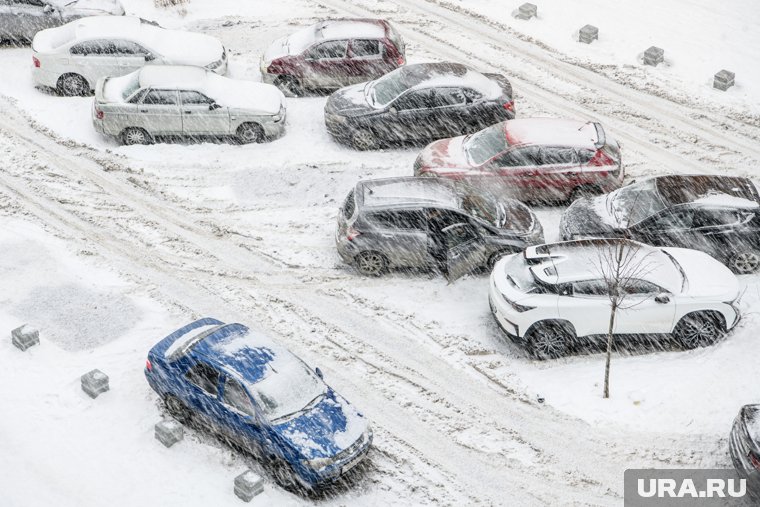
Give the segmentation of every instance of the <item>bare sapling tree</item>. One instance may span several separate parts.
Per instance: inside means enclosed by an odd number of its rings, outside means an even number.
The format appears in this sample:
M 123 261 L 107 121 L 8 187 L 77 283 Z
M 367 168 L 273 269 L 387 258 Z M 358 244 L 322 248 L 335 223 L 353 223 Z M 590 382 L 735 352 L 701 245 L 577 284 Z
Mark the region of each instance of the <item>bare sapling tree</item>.
M 609 398 L 609 389 L 610 369 L 613 340 L 613 333 L 618 311 L 632 308 L 641 303 L 643 299 L 631 297 L 638 282 L 643 279 L 651 272 L 652 264 L 649 259 L 651 252 L 646 245 L 626 239 L 603 240 L 597 255 L 596 268 L 606 288 L 606 293 L 610 302 L 610 310 L 606 349 L 606 356 L 603 397 Z

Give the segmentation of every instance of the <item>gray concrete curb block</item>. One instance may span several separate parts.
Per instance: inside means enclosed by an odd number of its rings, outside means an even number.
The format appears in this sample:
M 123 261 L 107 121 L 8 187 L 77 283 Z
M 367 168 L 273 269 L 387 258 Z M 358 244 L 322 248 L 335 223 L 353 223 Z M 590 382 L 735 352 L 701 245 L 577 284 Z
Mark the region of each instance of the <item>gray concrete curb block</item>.
M 518 8 L 518 12 L 515 17 L 519 19 L 523 19 L 525 20 L 529 19 L 533 17 L 537 17 L 537 5 L 530 3 L 525 3 Z
M 247 471 L 237 476 L 234 480 L 234 492 L 237 497 L 246 502 L 250 502 L 255 496 L 263 492 L 264 484 L 263 479 L 253 471 L 247 469 Z
M 104 392 L 109 391 L 109 377 L 98 369 L 95 369 L 81 376 L 81 386 L 83 391 L 88 394 L 91 398 L 95 398 Z
M 717 89 L 725 91 L 729 88 L 735 84 L 735 74 L 725 69 L 715 74 L 713 86 Z
M 579 42 L 590 44 L 594 40 L 598 40 L 598 28 L 592 25 L 587 24 L 579 30 Z
M 22 351 L 24 351 L 31 347 L 40 343 L 39 338 L 39 331 L 25 324 L 12 330 L 11 333 L 12 344 Z
M 165 419 L 155 425 L 154 430 L 154 434 L 155 438 L 168 448 L 180 441 L 184 439 L 184 428 L 179 422 L 171 419 Z
M 664 63 L 664 50 L 657 47 L 653 46 L 644 51 L 644 64 L 647 65 L 655 66 L 660 63 Z

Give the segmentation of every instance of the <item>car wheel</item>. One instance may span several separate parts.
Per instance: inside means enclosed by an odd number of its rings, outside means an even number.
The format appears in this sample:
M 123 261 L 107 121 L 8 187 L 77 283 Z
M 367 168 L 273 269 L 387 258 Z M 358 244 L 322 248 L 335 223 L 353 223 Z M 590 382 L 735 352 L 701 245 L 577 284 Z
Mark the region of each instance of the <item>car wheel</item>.
M 353 133 L 351 141 L 354 148 L 361 151 L 371 150 L 377 147 L 377 141 L 376 137 L 373 132 L 367 129 L 360 129 Z
M 167 410 L 176 420 L 183 424 L 189 422 L 192 416 L 190 411 L 185 404 L 175 397 L 171 395 L 167 395 L 164 402 Z
M 264 133 L 263 129 L 260 125 L 253 123 L 244 123 L 237 129 L 237 135 L 239 142 L 243 144 L 258 143 L 262 142 L 264 139 Z
M 682 317 L 674 329 L 673 336 L 684 349 L 692 349 L 711 345 L 723 336 L 724 332 L 720 323 L 716 317 L 712 315 L 703 313 L 692 313 Z
M 365 276 L 379 276 L 387 269 L 387 259 L 381 253 L 370 251 L 365 251 L 357 255 L 355 259 L 355 264 L 358 271 Z
M 124 145 L 145 145 L 150 144 L 151 140 L 150 137 L 144 129 L 138 128 L 126 128 L 122 133 L 122 141 Z
M 60 77 L 57 84 L 57 89 L 60 94 L 66 96 L 84 96 L 89 94 L 90 90 L 89 84 L 84 77 L 76 74 L 67 74 Z
M 760 252 L 750 249 L 734 253 L 729 259 L 727 265 L 734 273 L 741 274 L 750 274 L 756 272 L 760 266 Z
M 526 334 L 526 343 L 528 351 L 536 358 L 541 360 L 557 358 L 566 355 L 569 348 L 569 344 L 575 339 L 575 334 L 568 324 L 564 324 L 557 322 L 546 321 L 534 324 Z
M 275 81 L 275 85 L 279 88 L 284 92 L 291 96 L 297 97 L 303 96 L 304 92 L 303 88 L 300 83 L 296 78 L 288 76 L 281 76 Z

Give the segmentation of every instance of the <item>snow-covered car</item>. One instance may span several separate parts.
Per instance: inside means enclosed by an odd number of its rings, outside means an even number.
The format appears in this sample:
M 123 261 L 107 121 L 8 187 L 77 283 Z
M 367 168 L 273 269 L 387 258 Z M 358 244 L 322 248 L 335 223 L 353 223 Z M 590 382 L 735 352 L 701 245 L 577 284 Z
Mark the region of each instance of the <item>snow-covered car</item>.
M 124 76 L 103 78 L 98 81 L 92 112 L 94 129 L 102 134 L 116 137 L 126 144 L 146 144 L 161 136 L 180 136 L 188 138 L 233 136 L 240 143 L 260 142 L 281 135 L 286 124 L 286 111 L 283 93 L 272 85 L 228 78 L 199 67 L 158 65 L 146 67 Z
M 600 123 L 544 118 L 510 120 L 487 128 L 473 135 L 440 140 L 428 145 L 420 154 L 414 163 L 414 175 L 447 178 L 495 192 L 502 192 L 524 200 L 550 202 L 573 200 L 585 195 L 612 191 L 620 187 L 625 176 L 618 143 L 608 134 Z
M 747 481 L 747 491 L 756 501 L 760 503 L 760 404 L 744 405 L 734 421 L 729 438 L 729 451 L 733 464 L 739 475 Z
M 262 460 L 281 484 L 314 488 L 333 482 L 342 476 L 365 458 L 372 444 L 372 431 L 366 418 L 352 405 L 323 382 L 320 369 L 312 370 L 303 361 L 275 342 L 239 323 L 226 324 L 213 318 L 203 318 L 183 327 L 158 342 L 149 352 L 144 372 L 150 386 L 164 402 L 169 413 L 181 422 L 191 421 L 202 424 Z
M 500 74 L 482 74 L 457 63 L 440 62 L 406 65 L 374 81 L 340 89 L 330 96 L 325 107 L 325 123 L 329 133 L 335 138 L 361 150 L 373 149 L 389 143 L 429 141 L 462 134 L 471 134 L 495 123 L 514 118 L 515 114 L 511 83 Z
M 754 184 L 748 178 L 714 175 L 671 175 L 651 178 L 630 184 L 609 194 L 575 201 L 562 215 L 560 229 L 562 239 L 567 240 L 588 237 L 625 237 L 658 246 L 673 246 L 699 249 L 722 261 L 734 272 L 740 274 L 754 273 L 760 266 L 760 196 Z
M 218 39 L 204 34 L 175 30 L 168 30 L 136 17 L 92 16 L 73 21 L 62 26 L 38 32 L 33 39 L 32 74 L 36 86 L 55 88 L 60 94 L 70 96 L 90 94 L 99 78 L 125 75 L 147 65 L 165 64 L 170 65 L 191 65 L 205 68 L 219 74 L 226 74 L 227 56 L 225 48 Z
M 608 332 L 611 311 L 609 270 L 600 265 L 612 250 L 622 245 L 628 274 L 619 278 L 620 288 L 626 295 L 625 306 L 617 309 L 613 334 L 633 340 L 641 336 L 664 337 L 687 349 L 712 344 L 738 323 L 740 314 L 737 304 L 739 285 L 737 278 L 729 269 L 703 252 L 679 248 L 658 248 L 624 239 L 602 239 L 565 242 L 530 247 L 521 253 L 502 258 L 494 267 L 490 280 L 489 302 L 495 319 L 504 332 L 538 358 L 558 357 L 584 345 L 592 345 Z
M 450 181 L 409 177 L 401 177 L 359 181 L 347 197 L 337 216 L 336 241 L 337 250 L 344 261 L 355 266 L 360 273 L 375 277 L 390 268 L 441 269 L 450 281 L 478 269 L 492 266 L 501 256 L 544 242 L 543 229 L 539 220 L 530 209 L 519 201 L 508 199 L 496 199 L 489 195 L 466 194 L 459 192 Z
M 263 81 L 274 84 L 294 95 L 301 95 L 305 89 L 333 89 L 374 79 L 405 64 L 404 42 L 389 22 L 378 19 L 335 19 L 321 21 L 273 42 L 262 56 L 260 66 Z
M 90 16 L 108 15 L 123 16 L 124 10 L 119 0 L 0 0 L 0 40 L 8 40 L 16 42 L 26 42 L 31 41 L 37 32 L 46 29 L 56 27 L 83 17 Z

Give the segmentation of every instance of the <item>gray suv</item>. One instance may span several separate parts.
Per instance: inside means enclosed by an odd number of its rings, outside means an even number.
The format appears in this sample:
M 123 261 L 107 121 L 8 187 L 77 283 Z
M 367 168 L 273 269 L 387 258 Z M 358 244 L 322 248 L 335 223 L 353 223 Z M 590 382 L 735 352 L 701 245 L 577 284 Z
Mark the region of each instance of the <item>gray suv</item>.
M 337 218 L 336 244 L 338 252 L 345 262 L 354 265 L 363 275 L 376 276 L 391 268 L 438 269 L 451 281 L 477 269 L 492 266 L 501 256 L 520 251 L 531 245 L 544 243 L 543 229 L 535 214 L 525 205 L 513 199 L 497 199 L 492 196 L 461 193 L 451 181 L 430 178 L 400 177 L 359 181 L 346 198 Z

